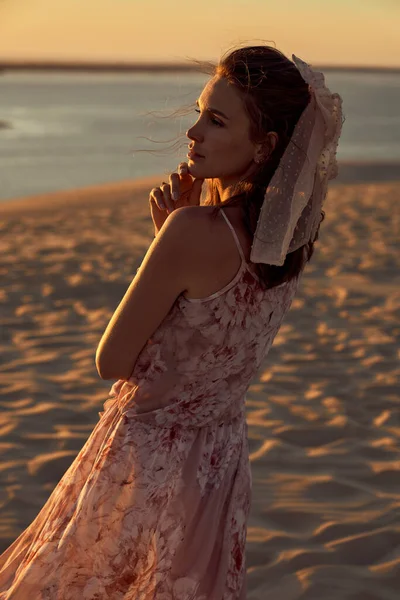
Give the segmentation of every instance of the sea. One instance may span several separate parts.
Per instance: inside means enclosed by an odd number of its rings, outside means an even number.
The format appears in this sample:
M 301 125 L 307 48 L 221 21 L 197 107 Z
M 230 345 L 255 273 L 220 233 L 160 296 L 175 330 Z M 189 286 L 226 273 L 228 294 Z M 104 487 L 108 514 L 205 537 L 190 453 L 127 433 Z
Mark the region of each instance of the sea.
M 41 71 L 5 71 L 0 74 L 0 201 L 33 195 L 174 172 L 180 161 L 187 161 L 187 146 L 190 141 L 184 134 L 197 119 L 193 104 L 200 94 L 209 76 L 195 72 L 158 72 L 104 73 Z M 326 72 L 325 81 L 329 88 L 342 96 L 345 120 L 337 155 L 339 165 L 354 161 L 361 163 L 383 163 L 400 161 L 400 73 L 343 72 L 339 70 Z M 181 108 L 185 113 L 173 114 Z

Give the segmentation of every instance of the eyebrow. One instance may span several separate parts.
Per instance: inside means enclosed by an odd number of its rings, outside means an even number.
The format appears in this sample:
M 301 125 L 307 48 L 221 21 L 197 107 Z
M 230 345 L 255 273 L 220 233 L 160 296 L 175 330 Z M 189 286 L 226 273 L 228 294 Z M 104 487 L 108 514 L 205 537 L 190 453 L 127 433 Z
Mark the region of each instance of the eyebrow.
M 218 110 L 211 107 L 209 107 L 208 110 L 213 113 L 221 116 L 227 120 L 229 120 L 229 116 L 228 118 L 223 112 Z M 200 107 L 198 100 L 196 100 L 196 105 Z

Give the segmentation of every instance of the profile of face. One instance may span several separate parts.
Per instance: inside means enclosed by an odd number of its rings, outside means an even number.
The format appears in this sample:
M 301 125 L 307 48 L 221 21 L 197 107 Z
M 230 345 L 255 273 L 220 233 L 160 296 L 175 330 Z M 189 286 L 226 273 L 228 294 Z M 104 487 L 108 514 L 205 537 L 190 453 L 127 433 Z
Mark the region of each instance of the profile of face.
M 191 141 L 190 147 L 196 152 L 204 156 L 189 158 L 188 166 L 189 170 L 193 177 L 210 178 L 218 178 L 224 186 L 234 183 L 245 176 L 255 168 L 254 159 L 260 156 L 261 146 L 250 141 L 250 120 L 246 112 L 241 98 L 238 92 L 225 78 L 214 76 L 205 86 L 197 102 L 199 115 L 197 122 L 185 133 Z

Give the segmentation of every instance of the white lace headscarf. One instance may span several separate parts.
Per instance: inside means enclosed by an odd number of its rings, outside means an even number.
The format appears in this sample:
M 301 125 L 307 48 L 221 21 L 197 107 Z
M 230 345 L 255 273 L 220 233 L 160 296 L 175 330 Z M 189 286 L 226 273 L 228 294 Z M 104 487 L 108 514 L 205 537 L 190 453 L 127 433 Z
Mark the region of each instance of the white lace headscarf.
M 328 180 L 334 179 L 338 173 L 336 153 L 342 126 L 342 99 L 339 94 L 333 93 L 326 87 L 323 73 L 312 70 L 310 66 L 292 54 L 292 59 L 309 87 L 311 98 L 294 129 L 291 139 L 267 188 L 254 235 L 250 258 L 253 263 L 263 263 L 283 266 L 287 254 L 299 248 L 310 240 L 314 241 L 321 219 L 321 209 L 327 192 Z

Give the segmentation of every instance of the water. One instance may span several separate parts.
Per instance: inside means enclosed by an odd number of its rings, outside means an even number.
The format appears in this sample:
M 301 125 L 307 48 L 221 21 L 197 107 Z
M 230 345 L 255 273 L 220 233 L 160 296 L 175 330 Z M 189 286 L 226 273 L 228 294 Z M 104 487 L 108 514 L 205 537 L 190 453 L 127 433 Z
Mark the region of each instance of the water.
M 198 115 L 194 112 L 183 117 L 163 119 L 144 114 L 149 111 L 161 111 L 165 115 L 196 100 L 209 76 L 196 73 L 150 73 L 114 74 L 6 72 L 0 75 L 0 122 L 10 123 L 11 129 L 0 128 L 0 200 L 152 175 L 172 172 L 180 161 L 186 161 L 188 140 L 184 133 L 195 121 Z M 343 99 L 343 108 L 346 119 L 338 151 L 338 163 L 350 160 L 382 162 L 400 160 L 400 74 L 378 74 L 332 72 L 326 73 L 326 83 L 331 90 L 339 92 Z M 173 153 L 160 152 L 175 143 L 179 144 Z M 136 153 L 140 149 L 156 150 L 156 153 Z M 139 137 L 144 136 L 164 143 L 153 143 Z

